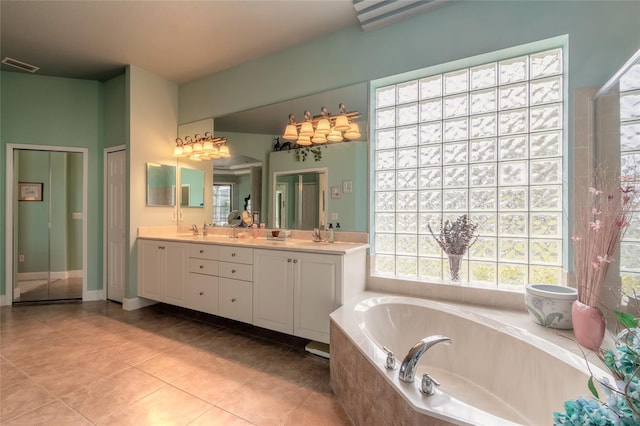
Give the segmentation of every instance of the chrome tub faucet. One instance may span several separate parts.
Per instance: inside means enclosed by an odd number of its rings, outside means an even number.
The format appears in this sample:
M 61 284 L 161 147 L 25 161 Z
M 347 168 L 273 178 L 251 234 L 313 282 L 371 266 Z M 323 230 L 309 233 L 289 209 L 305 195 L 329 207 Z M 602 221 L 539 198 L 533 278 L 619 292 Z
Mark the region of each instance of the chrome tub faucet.
M 425 338 L 415 344 L 408 352 L 401 364 L 399 372 L 399 380 L 409 383 L 414 382 L 414 379 L 416 368 L 423 354 L 434 345 L 441 343 L 451 344 L 451 339 L 442 335 L 434 335 Z

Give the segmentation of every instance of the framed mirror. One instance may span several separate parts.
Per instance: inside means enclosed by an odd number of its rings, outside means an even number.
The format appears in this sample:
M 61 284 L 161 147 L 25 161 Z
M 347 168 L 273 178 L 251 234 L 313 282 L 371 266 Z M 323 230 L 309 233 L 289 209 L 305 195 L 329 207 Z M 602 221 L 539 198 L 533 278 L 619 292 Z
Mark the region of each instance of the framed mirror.
M 273 196 L 274 216 L 271 226 L 274 228 L 308 230 L 325 226 L 327 222 L 326 208 L 327 204 L 327 168 L 322 168 L 296 171 L 280 172 L 274 173 L 274 187 L 272 191 Z
M 205 184 L 205 173 L 203 170 L 193 169 L 185 167 L 180 167 L 180 207 L 193 207 L 204 208 Z
M 149 162 L 146 166 L 147 168 L 147 195 L 146 206 L 176 206 L 176 165 L 161 164 Z

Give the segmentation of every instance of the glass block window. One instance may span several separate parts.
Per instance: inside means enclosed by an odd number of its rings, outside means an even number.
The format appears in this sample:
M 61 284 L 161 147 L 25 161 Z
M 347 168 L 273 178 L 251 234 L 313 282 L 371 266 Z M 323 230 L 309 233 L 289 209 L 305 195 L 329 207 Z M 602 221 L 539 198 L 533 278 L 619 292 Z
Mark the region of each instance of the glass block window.
M 522 287 L 529 282 L 560 284 L 563 252 L 563 103 L 563 49 L 555 49 L 493 62 L 377 88 L 375 92 L 374 139 L 372 160 L 373 180 L 372 216 L 376 274 L 430 280 L 448 280 L 448 260 L 429 232 L 427 224 L 437 233 L 442 220 L 454 220 L 465 213 L 477 224 L 480 237 L 463 259 L 462 280 L 490 286 Z
M 628 176 L 634 174 L 638 164 L 640 164 L 640 64 L 636 63 L 620 78 L 619 88 L 620 92 L 620 134 L 621 174 Z M 636 212 L 630 226 L 627 230 L 621 243 L 620 252 L 620 269 L 623 294 L 630 295 L 635 294 L 640 295 L 640 264 L 638 260 L 640 256 L 640 212 Z M 635 176 L 637 186 L 639 176 Z
M 217 225 L 225 225 L 228 221 L 228 216 L 231 211 L 233 188 L 233 184 L 213 184 L 213 222 Z

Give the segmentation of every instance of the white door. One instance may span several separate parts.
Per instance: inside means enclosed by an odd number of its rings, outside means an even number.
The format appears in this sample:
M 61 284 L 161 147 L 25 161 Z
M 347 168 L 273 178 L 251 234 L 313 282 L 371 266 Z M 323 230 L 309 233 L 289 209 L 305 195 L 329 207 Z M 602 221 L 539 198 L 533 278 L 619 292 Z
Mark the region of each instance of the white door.
M 318 195 L 317 184 L 313 183 L 304 183 L 302 190 L 302 200 L 301 205 L 302 211 L 298 213 L 301 215 L 300 228 L 298 229 L 310 230 L 319 226 L 318 221 Z
M 126 150 L 111 152 L 107 154 L 106 168 L 107 180 L 106 185 L 107 197 L 105 210 L 107 214 L 106 220 L 107 226 L 107 250 L 106 263 L 107 299 L 123 302 L 126 277 L 126 221 Z

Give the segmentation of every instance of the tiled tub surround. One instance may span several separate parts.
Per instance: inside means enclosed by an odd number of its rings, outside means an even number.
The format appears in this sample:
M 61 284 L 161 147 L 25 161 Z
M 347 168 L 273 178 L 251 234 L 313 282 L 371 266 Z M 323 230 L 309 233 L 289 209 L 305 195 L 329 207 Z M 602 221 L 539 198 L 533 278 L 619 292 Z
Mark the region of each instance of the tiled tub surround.
M 331 315 L 331 382 L 335 393 L 356 424 L 371 424 L 373 419 L 379 424 L 502 424 L 549 424 L 552 420 L 552 412 L 562 410 L 563 401 L 588 394 L 587 383 L 589 375 L 585 361 L 576 345 L 566 338 L 572 334 L 538 327 L 524 312 L 495 311 L 490 309 L 368 292 L 350 301 Z M 398 370 L 388 370 L 384 367 L 386 356 L 383 345 L 393 351 L 399 366 L 410 347 L 423 338 L 440 333 L 451 338 L 452 345 L 436 345 L 424 354 L 417 370 L 415 383 L 410 384 L 399 381 Z M 441 383 L 434 396 L 423 396 L 418 389 L 422 375 L 426 371 Z M 591 369 L 597 377 L 609 376 L 602 368 L 592 365 Z

